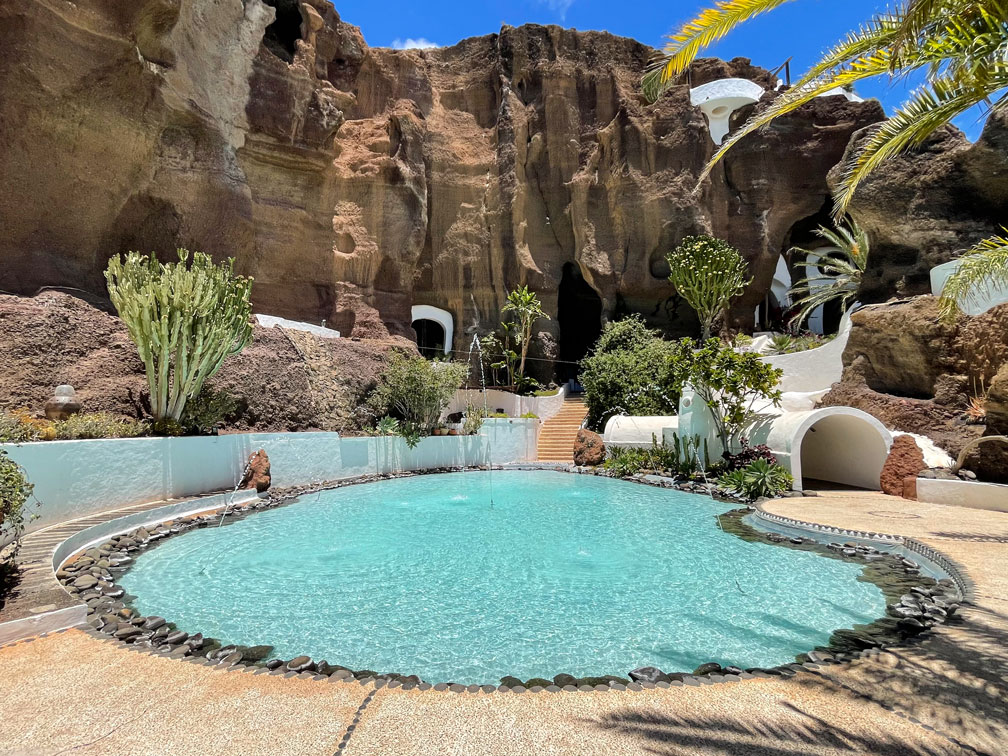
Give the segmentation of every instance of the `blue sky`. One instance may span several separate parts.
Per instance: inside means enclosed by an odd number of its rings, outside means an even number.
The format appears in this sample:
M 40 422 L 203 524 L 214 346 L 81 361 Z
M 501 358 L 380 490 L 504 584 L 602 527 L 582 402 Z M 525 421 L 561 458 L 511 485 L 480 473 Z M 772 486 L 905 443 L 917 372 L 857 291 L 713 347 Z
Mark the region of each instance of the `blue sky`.
M 597 0 L 469 0 L 429 0 L 425 3 L 388 0 L 381 2 L 335 2 L 335 6 L 344 21 L 361 27 L 365 39 L 370 46 L 404 46 L 412 43 L 450 45 L 464 38 L 497 32 L 503 23 L 517 26 L 526 23 L 557 24 L 584 30 L 603 30 L 623 36 L 629 36 L 655 47 L 663 46 L 663 36 L 711 2 L 684 0 L 668 2 L 617 2 Z M 790 56 L 792 74 L 795 78 L 817 59 L 820 53 L 873 13 L 887 6 L 878 0 L 797 0 L 748 23 L 711 48 L 709 54 L 724 58 L 744 56 L 772 70 Z M 869 82 L 858 86 L 859 95 L 880 98 L 889 113 L 907 97 L 908 86 L 889 87 L 883 82 Z M 978 114 L 970 112 L 955 121 L 974 140 L 982 127 Z

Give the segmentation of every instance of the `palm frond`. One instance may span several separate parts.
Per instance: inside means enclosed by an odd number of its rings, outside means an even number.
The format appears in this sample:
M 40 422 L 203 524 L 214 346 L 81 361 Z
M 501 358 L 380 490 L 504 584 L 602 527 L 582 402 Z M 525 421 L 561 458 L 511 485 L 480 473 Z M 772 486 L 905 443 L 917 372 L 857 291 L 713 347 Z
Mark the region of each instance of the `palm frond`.
M 947 320 L 953 320 L 961 311 L 964 306 L 977 303 L 994 288 L 1008 286 L 1008 236 L 994 235 L 983 240 L 970 249 L 962 259 L 961 264 L 947 280 L 940 296 L 939 305 L 942 317 Z M 1005 233 L 1008 234 L 1008 228 L 1004 228 Z
M 806 270 L 806 277 L 794 283 L 788 292 L 797 298 L 792 305 L 801 308 L 791 321 L 799 326 L 819 307 L 836 300 L 840 300 L 841 308 L 845 311 L 858 291 L 869 253 L 869 241 L 866 233 L 851 219 L 847 219 L 834 229 L 820 225 L 815 234 L 836 249 L 825 255 L 822 248 L 811 250 L 793 246 L 789 252 L 805 255 L 805 259 L 795 265 Z
M 835 193 L 835 213 L 839 215 L 845 212 L 859 184 L 883 162 L 907 150 L 920 145 L 939 128 L 967 109 L 990 98 L 993 94 L 1008 86 L 1008 64 L 995 64 L 989 72 L 964 82 L 959 78 L 943 78 L 923 86 L 890 118 L 878 126 L 867 139 L 857 146 L 853 155 L 845 162 L 838 187 Z
M 766 13 L 791 0 L 719 0 L 713 8 L 706 9 L 669 36 L 669 43 L 665 48 L 663 57 L 650 66 L 642 79 L 642 86 L 645 96 L 652 101 L 656 100 L 668 87 L 673 79 L 682 73 L 696 57 L 700 50 L 722 38 L 738 25 L 758 15 Z

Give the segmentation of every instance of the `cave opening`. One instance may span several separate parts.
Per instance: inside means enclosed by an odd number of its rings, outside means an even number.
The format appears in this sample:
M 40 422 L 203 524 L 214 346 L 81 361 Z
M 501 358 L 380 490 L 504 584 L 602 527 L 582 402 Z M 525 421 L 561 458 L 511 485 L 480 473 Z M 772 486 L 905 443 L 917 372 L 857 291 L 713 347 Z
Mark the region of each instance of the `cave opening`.
M 445 329 L 441 324 L 433 320 L 422 318 L 412 321 L 412 327 L 415 332 L 418 349 L 422 355 L 428 359 L 443 355 L 445 346 Z
M 279 58 L 292 64 L 296 50 L 296 43 L 301 37 L 302 18 L 298 0 L 263 0 L 266 4 L 274 8 L 276 13 L 275 19 L 265 30 L 263 43 L 267 49 Z
M 585 357 L 602 332 L 602 302 L 600 296 L 585 280 L 578 266 L 572 263 L 566 263 L 563 268 L 561 281 L 558 292 L 558 322 L 560 334 L 558 353 L 559 362 L 556 372 L 559 381 L 566 381 L 576 377 L 579 369 L 578 362 Z
M 827 197 L 822 207 L 818 212 L 795 223 L 786 235 L 781 256 L 787 258 L 793 282 L 811 277 L 810 286 L 813 290 L 828 286 L 832 279 L 824 273 L 821 264 L 833 256 L 841 251 L 816 233 L 820 226 L 836 231 L 836 226 L 833 220 L 831 198 Z M 838 332 L 843 312 L 840 301 L 835 299 L 815 308 L 798 328 L 822 335 Z M 786 302 L 779 302 L 784 310 L 781 326 L 787 327 L 800 309 L 792 303 L 803 296 L 804 292 L 796 292 L 796 296 L 789 293 Z M 797 252 L 795 248 L 806 250 L 808 254 Z M 801 263 L 812 263 L 815 267 L 806 267 Z

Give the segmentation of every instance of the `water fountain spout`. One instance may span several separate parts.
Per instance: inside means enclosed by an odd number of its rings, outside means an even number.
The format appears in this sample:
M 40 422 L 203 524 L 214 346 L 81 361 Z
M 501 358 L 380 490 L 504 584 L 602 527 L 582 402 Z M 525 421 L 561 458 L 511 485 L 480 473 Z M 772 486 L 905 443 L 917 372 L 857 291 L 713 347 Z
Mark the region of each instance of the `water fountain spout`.
M 468 363 L 471 367 L 471 362 L 474 348 L 478 351 L 481 383 L 484 407 L 484 420 L 489 414 L 487 400 L 487 394 L 484 369 L 482 348 L 479 342 L 478 334 L 474 333 L 472 341 L 470 345 Z M 490 505 L 493 506 L 492 463 L 491 439 L 489 433 L 487 436 L 487 454 L 488 484 L 490 492 Z M 465 464 L 464 452 L 463 454 L 463 471 Z
M 250 456 L 243 469 L 234 488 L 231 493 L 223 511 L 221 518 L 218 524 L 218 528 L 222 526 L 224 519 L 227 515 L 237 491 L 247 475 L 251 467 L 254 456 Z

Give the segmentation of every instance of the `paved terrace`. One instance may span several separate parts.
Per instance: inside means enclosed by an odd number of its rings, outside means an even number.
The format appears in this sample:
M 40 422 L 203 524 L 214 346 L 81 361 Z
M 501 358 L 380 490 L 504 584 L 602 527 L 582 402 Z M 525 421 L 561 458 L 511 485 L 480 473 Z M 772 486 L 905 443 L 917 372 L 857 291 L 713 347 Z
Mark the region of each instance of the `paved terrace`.
M 963 605 L 959 622 L 942 627 L 922 643 L 852 663 L 799 672 L 794 678 L 751 679 L 733 683 L 618 692 L 460 693 L 393 689 L 365 684 L 234 671 L 134 652 L 74 629 L 0 648 L 1 752 L 24 754 L 375 754 L 601 754 L 724 755 L 877 754 L 886 756 L 962 754 L 1000 756 L 1008 751 L 1008 573 L 1008 514 L 920 504 L 877 494 L 826 491 L 817 499 L 786 499 L 767 506 L 774 513 L 847 528 L 903 534 L 923 540 L 961 563 L 976 583 L 974 605 Z

